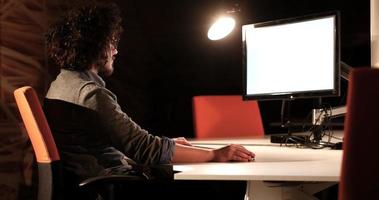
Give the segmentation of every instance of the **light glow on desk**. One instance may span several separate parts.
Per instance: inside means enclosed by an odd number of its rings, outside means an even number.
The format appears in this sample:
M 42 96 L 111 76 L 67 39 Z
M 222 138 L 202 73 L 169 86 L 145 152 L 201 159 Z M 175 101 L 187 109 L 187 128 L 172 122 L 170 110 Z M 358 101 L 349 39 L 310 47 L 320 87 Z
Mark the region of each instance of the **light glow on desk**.
M 244 146 L 248 149 L 256 154 L 256 159 L 252 162 L 238 162 L 216 163 L 217 162 L 184 164 L 175 165 L 174 167 L 188 167 L 181 172 L 174 175 L 175 180 L 245 180 L 282 181 L 339 181 L 340 167 L 342 156 L 342 151 L 338 150 L 326 150 L 302 149 L 294 147 L 266 146 Z M 207 145 L 207 147 L 219 148 L 222 145 Z
M 173 168 L 174 171 L 184 172 L 188 171 L 193 170 L 193 167 L 187 166 L 178 165 L 174 165 Z
M 314 149 L 308 149 L 296 148 L 295 146 L 289 147 L 282 146 L 270 143 L 269 137 L 264 138 L 238 139 L 195 140 L 191 141 L 198 146 L 202 146 L 208 148 L 219 148 L 227 145 L 231 143 L 245 145 L 243 146 L 257 155 L 254 162 L 228 162 L 222 163 L 218 162 L 198 163 L 175 164 L 174 169 L 181 172 L 175 173 L 174 180 L 232 180 L 247 181 L 247 185 L 245 199 L 314 199 L 312 195 L 332 185 L 336 184 L 339 180 L 342 158 L 342 150 Z M 272 185 L 270 181 L 280 182 L 281 184 Z M 342 132 L 334 135 L 342 139 Z

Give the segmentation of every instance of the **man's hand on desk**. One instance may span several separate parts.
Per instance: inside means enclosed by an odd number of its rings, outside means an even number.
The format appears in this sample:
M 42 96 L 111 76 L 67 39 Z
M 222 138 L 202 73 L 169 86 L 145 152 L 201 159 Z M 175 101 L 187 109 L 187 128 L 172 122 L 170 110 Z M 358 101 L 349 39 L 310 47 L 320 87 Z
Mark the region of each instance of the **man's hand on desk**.
M 175 144 L 174 153 L 171 162 L 174 163 L 188 163 L 211 162 L 209 161 L 218 162 L 226 162 L 231 161 L 246 162 L 253 161 L 255 157 L 254 153 L 249 151 L 240 145 L 233 144 L 229 145 L 219 148 L 215 149 L 211 148 L 201 147 L 191 145 L 186 139 L 182 138 L 174 138 Z
M 256 155 L 252 152 L 251 152 L 245 148 L 243 146 L 234 144 L 231 144 L 224 147 L 222 147 L 218 149 L 214 149 L 213 152 L 214 156 L 212 157 L 214 158 L 213 161 L 220 162 L 234 161 L 245 162 L 249 162 L 254 160 L 255 156 Z

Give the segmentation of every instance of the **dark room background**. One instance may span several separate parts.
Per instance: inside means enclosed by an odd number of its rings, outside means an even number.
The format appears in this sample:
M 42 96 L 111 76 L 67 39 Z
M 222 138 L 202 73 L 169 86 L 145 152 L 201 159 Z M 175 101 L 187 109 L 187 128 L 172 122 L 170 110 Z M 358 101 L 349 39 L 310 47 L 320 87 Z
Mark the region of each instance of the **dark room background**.
M 341 14 L 341 60 L 352 67 L 370 66 L 370 48 L 369 1 L 319 0 L 315 1 L 307 0 L 269 1 L 256 0 L 226 1 L 204 0 L 202 1 L 163 1 L 146 3 L 142 1 L 120 1 L 119 4 L 123 11 L 125 18 L 124 23 L 125 31 L 122 37 L 115 66 L 115 74 L 107 79 L 108 87 L 118 95 L 119 101 L 126 112 L 143 127 L 157 135 L 193 137 L 191 97 L 197 95 L 234 94 L 242 94 L 242 58 L 241 25 L 334 10 L 339 10 Z M 207 38 L 207 29 L 218 12 L 223 9 L 230 9 L 236 2 L 242 10 L 237 14 L 238 20 L 237 28 L 227 38 L 217 41 L 212 41 Z M 285 131 L 277 127 L 280 120 L 280 101 L 263 101 L 260 105 L 265 126 L 266 133 L 273 133 Z M 291 115 L 294 121 L 311 120 L 307 117 L 313 105 L 313 99 L 294 100 L 291 104 Z M 345 80 L 341 80 L 341 97 L 323 99 L 323 103 L 328 103 L 333 106 L 345 104 L 346 86 Z
M 370 0 L 364 0 L 238 0 L 165 0 L 159 1 L 137 0 L 112 0 L 119 5 L 124 17 L 124 32 L 121 39 L 115 64 L 115 72 L 113 76 L 106 78 L 107 87 L 116 94 L 123 110 L 144 128 L 157 135 L 163 135 L 171 137 L 184 136 L 189 138 L 194 136 L 192 125 L 192 97 L 196 95 L 242 94 L 242 50 L 241 25 L 334 10 L 339 10 L 341 15 L 341 60 L 352 67 L 368 67 L 370 63 Z M 23 128 L 13 97 L 13 90 L 26 84 L 36 88 L 42 99 L 57 71 L 56 67 L 48 65 L 45 51 L 44 36 L 47 26 L 60 17 L 62 13 L 80 1 L 76 0 L 45 0 L 0 0 L 0 15 L 0 166 L 0 199 L 31 199 L 33 151 Z M 235 4 L 239 5 L 237 28 L 226 39 L 211 42 L 207 37 L 207 30 L 217 13 L 230 9 Z M 266 134 L 286 131 L 277 127 L 280 120 L 280 101 L 259 101 Z M 315 99 L 302 99 L 291 102 L 291 116 L 293 121 L 307 122 L 307 117 Z M 323 102 L 333 106 L 345 104 L 347 81 L 341 80 L 341 97 L 323 98 Z

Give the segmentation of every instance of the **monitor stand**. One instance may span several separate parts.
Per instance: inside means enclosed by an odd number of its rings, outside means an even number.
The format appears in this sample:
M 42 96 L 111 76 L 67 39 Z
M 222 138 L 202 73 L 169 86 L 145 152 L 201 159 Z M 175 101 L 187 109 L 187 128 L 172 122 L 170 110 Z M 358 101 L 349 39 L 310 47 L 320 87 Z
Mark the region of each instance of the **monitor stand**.
M 291 99 L 284 99 L 286 100 L 282 100 L 281 111 L 281 127 L 283 128 L 287 128 L 287 133 L 285 134 L 277 134 L 271 135 L 270 139 L 271 143 L 290 144 L 300 144 L 309 143 L 310 139 L 309 138 L 309 134 L 305 135 L 304 133 L 293 133 L 292 130 L 292 123 L 290 119 L 290 109 Z

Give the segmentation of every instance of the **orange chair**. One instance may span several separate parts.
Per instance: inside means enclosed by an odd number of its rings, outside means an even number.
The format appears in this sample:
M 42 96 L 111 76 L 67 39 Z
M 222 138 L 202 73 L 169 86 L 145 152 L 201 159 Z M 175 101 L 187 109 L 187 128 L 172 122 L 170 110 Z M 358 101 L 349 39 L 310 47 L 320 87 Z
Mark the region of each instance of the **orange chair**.
M 125 184 L 129 182 L 133 184 L 137 181 L 145 180 L 138 176 L 128 175 L 112 175 L 95 177 L 84 180 L 73 186 L 68 184 L 66 174 L 64 175 L 66 180 L 63 179 L 63 175 L 59 153 L 47 121 L 37 96 L 33 88 L 29 86 L 25 86 L 14 91 L 15 99 L 27 132 L 31 141 L 35 154 L 38 166 L 38 179 L 39 183 L 38 190 L 38 200 L 59 199 L 79 199 L 82 197 L 89 198 L 88 194 L 96 199 L 100 196 L 105 199 L 113 199 L 114 195 L 113 192 L 114 184 Z M 69 196 L 72 194 L 76 196 Z
M 339 200 L 345 200 L 372 199 L 379 199 L 379 157 L 376 153 L 379 139 L 379 128 L 378 124 L 379 120 L 379 69 L 361 68 L 353 70 L 350 76 L 347 104 L 347 113 L 345 121 L 345 129 L 343 147 L 343 153 L 342 168 L 339 189 Z
M 234 95 L 222 95 L 218 96 L 197 96 L 193 97 L 193 112 L 194 126 L 196 138 L 219 138 L 242 137 L 260 136 L 264 135 L 264 130 L 258 104 L 256 101 L 243 101 L 242 96 Z
M 61 180 L 56 179 L 52 174 L 61 171 L 59 161 L 60 159 L 57 148 L 51 133 L 37 96 L 34 90 L 30 87 L 24 87 L 17 89 L 14 93 L 16 102 L 26 129 L 32 143 L 38 165 L 39 182 L 38 199 L 53 199 L 53 184 L 57 188 L 62 187 Z

